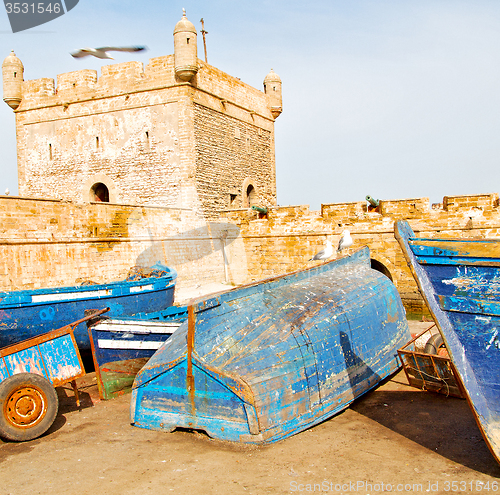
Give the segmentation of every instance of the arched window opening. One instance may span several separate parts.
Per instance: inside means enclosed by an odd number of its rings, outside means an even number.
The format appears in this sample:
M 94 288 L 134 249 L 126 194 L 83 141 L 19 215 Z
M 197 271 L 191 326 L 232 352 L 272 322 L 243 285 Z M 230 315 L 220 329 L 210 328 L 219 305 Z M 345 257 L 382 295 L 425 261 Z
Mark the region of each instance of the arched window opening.
M 109 202 L 109 191 L 106 185 L 102 183 L 97 183 L 92 186 L 91 191 L 91 196 L 95 202 Z
M 371 268 L 378 271 L 387 277 L 392 281 L 393 281 L 392 275 L 391 274 L 389 270 L 380 262 L 374 259 L 371 259 Z
M 248 207 L 252 207 L 252 206 L 256 205 L 256 199 L 257 201 L 255 188 L 254 188 L 251 184 L 247 186 L 246 193 L 247 203 Z

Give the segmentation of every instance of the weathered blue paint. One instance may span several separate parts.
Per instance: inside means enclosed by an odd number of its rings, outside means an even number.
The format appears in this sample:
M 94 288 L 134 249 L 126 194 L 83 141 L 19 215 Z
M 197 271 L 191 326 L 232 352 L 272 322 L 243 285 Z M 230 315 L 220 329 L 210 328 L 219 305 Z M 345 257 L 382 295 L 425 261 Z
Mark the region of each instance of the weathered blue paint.
M 266 280 L 190 303 L 188 319 L 154 355 L 136 377 L 131 404 L 131 420 L 135 426 L 166 431 L 181 427 L 205 430 L 210 436 L 226 440 L 252 443 L 273 442 L 299 432 L 345 409 L 354 400 L 400 368 L 396 350 L 411 339 L 403 307 L 395 287 L 388 278 L 370 267 L 369 248 L 363 248 L 352 255 L 284 276 Z
M 69 322 L 78 320 L 83 316 L 86 309 L 100 309 L 109 307 L 115 316 L 162 310 L 173 304 L 176 273 L 173 269 L 160 265 L 154 267 L 161 276 L 144 278 L 138 280 L 114 282 L 106 284 L 8 292 L 0 293 L 0 347 L 15 343 L 63 326 Z M 90 349 L 90 342 L 85 324 L 80 324 L 74 332 L 80 349 Z
M 76 342 L 71 327 L 67 326 L 61 329 L 54 330 L 23 342 L 0 349 L 0 382 L 10 376 L 21 373 L 31 373 L 43 376 L 54 386 L 59 386 L 85 374 Z
M 471 240 L 425 239 L 416 238 L 407 222 L 396 222 L 395 234 L 409 263 L 420 290 L 433 316 L 448 349 L 449 354 L 465 390 L 470 405 L 485 439 L 495 458 L 500 462 L 500 266 L 500 241 Z M 432 249 L 433 259 L 422 257 L 422 253 Z
M 130 391 L 136 374 L 163 343 L 187 318 L 187 307 L 171 306 L 165 310 L 157 312 L 137 314 L 132 317 L 113 318 L 103 316 L 90 324 L 88 329 L 95 368 L 99 393 L 101 399 L 107 400 Z

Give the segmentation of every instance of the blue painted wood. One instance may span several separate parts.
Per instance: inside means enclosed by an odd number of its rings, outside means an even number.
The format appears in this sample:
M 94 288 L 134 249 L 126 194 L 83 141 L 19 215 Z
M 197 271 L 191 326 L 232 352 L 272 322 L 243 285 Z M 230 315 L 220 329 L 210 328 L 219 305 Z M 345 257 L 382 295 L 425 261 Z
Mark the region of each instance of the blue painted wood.
M 158 349 L 187 318 L 187 307 L 171 306 L 165 310 L 151 313 L 142 313 L 129 317 L 114 318 L 106 316 L 102 316 L 91 324 L 88 329 L 89 333 L 99 392 L 101 399 L 106 400 L 130 391 L 135 375 Z
M 450 239 L 432 239 L 435 256 L 439 256 L 440 244 L 445 258 L 431 263 L 427 260 L 419 261 L 419 256 L 423 250 L 421 244 L 429 244 L 429 240 L 417 238 L 407 222 L 397 222 L 395 226 L 395 234 L 409 263 L 420 290 L 433 316 L 448 349 L 449 354 L 457 371 L 478 424 L 489 447 L 498 462 L 500 462 L 500 321 L 500 266 L 498 266 L 496 253 L 500 250 L 500 240 L 462 240 L 456 244 L 462 246 L 457 252 L 455 258 L 449 253 Z M 460 263 L 465 251 L 474 259 L 481 259 L 481 266 Z
M 467 313 L 472 313 L 480 315 L 500 316 L 500 301 L 490 301 L 486 300 L 460 296 L 451 296 L 441 295 L 438 296 L 440 307 L 445 311 L 451 311 Z
M 96 363 L 100 366 L 115 361 L 142 358 L 150 358 L 157 350 L 187 318 L 187 307 L 173 306 L 164 311 L 149 313 L 144 313 L 130 317 L 117 318 L 104 316 L 90 325 L 88 330 L 93 345 L 92 349 Z
M 73 335 L 73 330 L 70 326 L 55 330 L 17 344 L 0 349 L 0 382 L 9 376 L 21 373 L 31 373 L 40 375 L 44 377 L 55 386 L 61 385 L 85 374 L 76 342 Z
M 500 248 L 496 240 L 476 240 L 472 243 L 466 239 L 448 239 L 420 238 L 417 240 L 410 239 L 408 242 L 418 262 L 424 264 L 461 265 L 459 266 L 476 265 L 496 266 L 500 265 Z
M 173 269 L 160 265 L 155 265 L 156 272 L 159 276 L 154 276 L 137 280 L 116 282 L 98 285 L 69 287 L 9 292 L 0 293 L 0 347 L 10 345 L 65 325 L 69 322 L 81 319 L 86 309 L 102 309 L 108 306 L 115 316 L 158 311 L 173 305 L 176 273 Z M 83 322 L 75 329 L 75 336 L 81 349 L 90 349 L 90 343 L 86 326 Z
M 370 267 L 369 248 L 363 248 L 350 256 L 274 279 L 266 280 L 197 301 L 190 307 L 191 315 L 154 355 L 136 377 L 131 404 L 131 419 L 135 426 L 166 431 L 181 427 L 205 430 L 210 436 L 226 440 L 253 443 L 274 442 L 310 427 L 343 410 L 354 400 L 400 368 L 396 350 L 411 339 L 403 307 L 396 289 L 388 278 Z

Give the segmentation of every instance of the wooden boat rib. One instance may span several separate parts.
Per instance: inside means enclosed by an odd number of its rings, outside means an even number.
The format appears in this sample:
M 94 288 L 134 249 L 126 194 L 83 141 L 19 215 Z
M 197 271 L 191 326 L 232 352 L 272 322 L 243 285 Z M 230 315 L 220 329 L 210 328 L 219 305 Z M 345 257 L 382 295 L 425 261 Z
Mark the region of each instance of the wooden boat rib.
M 192 302 L 188 307 L 188 318 L 140 371 L 134 383 L 130 417 L 135 426 L 171 432 L 178 427 L 205 430 L 210 436 L 226 440 L 252 443 L 273 442 L 303 430 L 343 410 L 355 399 L 400 368 L 396 350 L 410 339 L 405 313 L 396 289 L 389 279 L 371 268 L 368 248 L 363 248 L 350 256 L 294 273 L 260 282 Z
M 144 277 L 134 276 L 132 280 L 124 280 L 105 284 L 18 291 L 0 293 L 0 347 L 6 346 L 63 326 L 69 322 L 81 319 L 87 309 L 101 309 L 109 306 L 114 316 L 131 315 L 138 313 L 158 311 L 173 305 L 175 284 L 177 274 L 175 270 L 158 264 L 149 269 L 142 270 L 148 275 Z M 81 323 L 75 330 L 75 337 L 81 350 L 90 349 L 90 342 L 85 324 Z
M 500 463 L 500 340 L 499 336 L 500 322 L 500 240 L 455 239 L 429 239 L 417 238 L 408 223 L 400 221 L 395 224 L 395 235 L 401 246 L 420 291 L 432 314 L 445 343 L 463 389 L 482 434 L 495 458 Z

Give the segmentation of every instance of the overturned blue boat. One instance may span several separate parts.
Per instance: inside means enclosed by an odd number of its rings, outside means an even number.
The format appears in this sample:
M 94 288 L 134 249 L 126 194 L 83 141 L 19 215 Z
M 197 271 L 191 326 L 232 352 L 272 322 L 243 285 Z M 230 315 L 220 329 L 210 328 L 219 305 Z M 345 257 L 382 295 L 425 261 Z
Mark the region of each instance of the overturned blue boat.
M 255 443 L 275 442 L 310 427 L 343 410 L 353 401 L 399 369 L 397 349 L 411 339 L 404 309 L 395 287 L 388 278 L 370 267 L 369 248 L 364 248 L 349 256 L 283 276 L 266 280 L 194 301 L 188 305 L 188 318 L 143 367 L 134 381 L 131 405 L 131 421 L 135 426 L 169 432 L 178 427 L 203 430 L 212 437 L 232 441 Z
M 500 462 L 500 246 L 500 240 L 417 238 L 408 223 L 400 221 L 395 224 L 395 234 L 404 252 L 420 291 L 434 319 L 443 339 L 463 390 L 485 440 L 497 461 Z
M 97 310 L 109 307 L 114 315 L 132 315 L 137 313 L 158 311 L 173 305 L 176 274 L 174 269 L 158 264 L 152 267 L 132 270 L 126 280 L 101 284 L 6 292 L 0 292 L 0 347 L 4 347 L 64 326 L 70 322 L 81 319 L 88 308 Z M 90 341 L 86 326 L 83 322 L 75 330 L 75 337 L 81 350 L 90 350 Z

